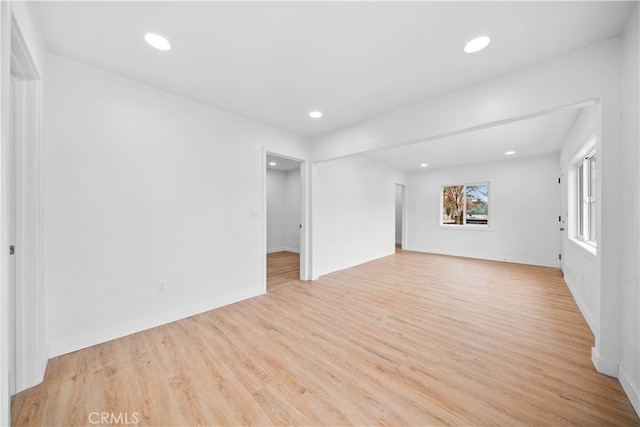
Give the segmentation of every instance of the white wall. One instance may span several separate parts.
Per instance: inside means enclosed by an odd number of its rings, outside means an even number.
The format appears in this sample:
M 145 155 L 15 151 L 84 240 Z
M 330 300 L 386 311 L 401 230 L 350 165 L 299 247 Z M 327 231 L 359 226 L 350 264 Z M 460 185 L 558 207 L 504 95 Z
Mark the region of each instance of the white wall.
M 313 229 L 314 277 L 356 265 L 395 253 L 395 185 L 404 179 L 401 173 L 387 166 L 359 156 L 354 156 L 315 164 L 313 176 L 313 206 L 314 210 Z
M 267 149 L 302 159 L 306 158 L 305 140 L 55 55 L 48 55 L 45 89 L 45 129 L 44 174 L 46 181 L 46 260 L 47 336 L 52 356 L 58 355 L 213 308 L 264 292 L 263 219 L 260 215 L 263 201 L 263 150 Z M 168 290 L 162 294 L 157 292 L 157 280 L 166 280 Z
M 283 251 L 286 245 L 285 241 L 286 213 L 286 172 L 277 170 L 267 169 L 267 217 L 267 253 Z
M 640 162 L 639 83 L 639 50 L 639 19 L 640 11 L 637 4 L 625 28 L 622 41 L 622 132 L 621 147 L 623 154 L 623 178 L 622 192 L 625 196 L 624 208 L 621 213 L 621 223 L 625 225 L 622 252 L 621 293 L 622 309 L 620 313 L 621 339 L 622 344 L 619 377 L 636 410 L 640 414 L 640 301 L 640 218 L 640 179 L 639 166 Z
M 301 183 L 299 170 L 283 171 L 268 169 L 267 174 L 267 253 L 286 251 L 300 253 L 301 198 Z
M 597 131 L 600 120 L 599 106 L 594 105 L 582 109 L 575 121 L 566 138 L 560 154 L 560 164 L 564 164 L 565 170 L 565 181 L 567 200 L 567 212 L 563 213 L 566 221 L 566 232 L 561 236 L 565 240 L 562 266 L 565 280 L 590 327 L 595 336 L 599 335 L 600 313 L 600 260 L 597 255 L 588 250 L 570 237 L 576 235 L 577 228 L 575 218 L 577 214 L 575 210 L 575 201 L 571 189 L 577 185 L 576 178 L 576 172 L 572 165 L 572 161 L 582 148 Z
M 408 249 L 427 252 L 557 267 L 559 249 L 558 220 L 560 198 L 559 194 L 557 154 L 541 156 L 509 159 L 495 162 L 419 171 L 408 174 L 408 185 L 410 193 L 408 200 Z M 489 180 L 490 225 L 488 229 L 454 229 L 439 226 L 441 185 L 446 185 L 470 183 Z

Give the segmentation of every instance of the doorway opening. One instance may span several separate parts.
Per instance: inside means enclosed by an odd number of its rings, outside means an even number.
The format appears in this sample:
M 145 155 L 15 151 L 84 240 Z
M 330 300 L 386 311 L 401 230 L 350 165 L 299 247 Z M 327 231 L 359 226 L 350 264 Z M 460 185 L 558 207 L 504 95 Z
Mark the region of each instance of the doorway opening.
M 42 275 L 42 242 L 43 230 L 42 215 L 40 162 L 41 80 L 36 66 L 13 14 L 11 20 L 9 92 L 8 100 L 9 112 L 6 124 L 6 138 L 3 142 L 3 178 L 6 182 L 2 196 L 2 214 L 4 218 L 2 246 L 3 263 L 7 268 L 7 301 L 3 301 L 0 310 L 8 313 L 8 326 L 7 342 L 3 340 L 8 349 L 8 391 L 12 395 L 42 382 L 47 359 L 44 343 L 44 321 Z
M 560 193 L 561 198 L 560 205 L 559 225 L 560 237 L 559 260 L 559 269 L 564 272 L 564 268 L 563 257 L 565 253 L 565 244 L 566 240 L 564 235 L 567 227 L 566 220 L 568 213 L 567 190 L 567 181 L 565 175 L 565 167 L 564 162 L 561 166 L 559 175 Z
M 404 248 L 406 243 L 404 240 L 405 232 L 405 198 L 406 189 L 404 185 L 400 184 L 396 184 L 395 216 L 395 247 L 396 253 L 400 251 Z
M 266 291 L 271 292 L 279 287 L 301 279 L 301 263 L 303 250 L 302 239 L 303 210 L 302 161 L 278 156 L 271 154 L 266 154 Z

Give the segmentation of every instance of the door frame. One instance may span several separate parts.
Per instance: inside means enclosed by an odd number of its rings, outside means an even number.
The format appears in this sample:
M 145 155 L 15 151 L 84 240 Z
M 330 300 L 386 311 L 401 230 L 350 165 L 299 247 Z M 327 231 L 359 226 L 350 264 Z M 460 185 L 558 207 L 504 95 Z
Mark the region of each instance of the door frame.
M 18 86 L 16 76 L 11 72 L 9 83 L 9 102 L 10 108 L 8 116 L 8 137 L 3 147 L 4 160 L 2 166 L 6 185 L 3 190 L 6 195 L 2 200 L 5 207 L 3 212 L 6 216 L 6 235 L 4 232 L 3 246 L 15 247 L 16 243 L 17 213 L 16 202 L 17 196 L 16 145 L 16 106 L 18 97 L 16 93 Z M 16 258 L 10 251 L 7 258 L 6 267 L 8 314 L 8 342 L 9 392 L 10 396 L 16 393 L 16 381 L 18 366 L 17 344 L 18 340 L 17 335 L 18 324 L 16 311 L 17 309 Z
M 403 250 L 407 248 L 407 242 L 406 240 L 408 235 L 407 228 L 407 185 L 396 181 L 396 194 L 400 186 L 401 192 L 401 249 Z
M 8 113 L 3 113 L 3 132 L 2 163 L 3 195 L 1 252 L 5 269 L 15 262 L 15 279 L 13 284 L 8 282 L 7 272 L 2 274 L 3 286 L 8 288 L 10 298 L 3 307 L 8 309 L 10 316 L 7 323 L 7 351 L 9 355 L 10 382 L 9 393 L 14 394 L 42 382 L 48 358 L 46 353 L 45 340 L 43 269 L 43 216 L 41 164 L 41 137 L 42 81 L 28 46 L 13 14 L 7 11 L 11 17 L 9 50 L 11 59 L 3 66 L 2 85 L 9 84 L 13 97 L 3 96 L 1 107 L 10 109 Z M 9 255 L 9 245 L 15 245 L 15 255 Z M 11 239 L 10 227 L 15 231 L 15 238 Z M 14 212 L 15 221 L 12 225 L 10 212 Z
M 567 196 L 568 192 L 565 162 L 563 162 L 560 167 L 559 173 L 560 197 L 560 211 L 558 228 L 560 232 L 559 260 L 559 269 L 564 272 L 563 268 L 564 264 L 564 256 L 565 256 L 568 228 L 567 220 L 568 212 L 568 200 Z
M 310 249 L 310 214 L 309 182 L 308 178 L 309 174 L 309 163 L 307 160 L 275 151 L 269 150 L 263 147 L 262 154 L 262 242 L 262 267 L 263 287 L 265 294 L 267 290 L 267 268 L 266 264 L 267 254 L 267 181 L 267 155 L 270 155 L 298 162 L 300 162 L 301 211 L 300 255 L 299 278 L 301 281 L 311 280 L 310 274 L 311 270 Z

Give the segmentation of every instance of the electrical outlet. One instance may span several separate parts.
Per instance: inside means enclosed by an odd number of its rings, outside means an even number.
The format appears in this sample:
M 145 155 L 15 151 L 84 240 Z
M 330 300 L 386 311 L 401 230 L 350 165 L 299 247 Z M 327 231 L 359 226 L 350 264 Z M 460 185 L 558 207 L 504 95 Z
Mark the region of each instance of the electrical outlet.
M 162 293 L 166 291 L 167 289 L 167 285 L 165 280 L 159 280 L 158 283 L 158 293 Z

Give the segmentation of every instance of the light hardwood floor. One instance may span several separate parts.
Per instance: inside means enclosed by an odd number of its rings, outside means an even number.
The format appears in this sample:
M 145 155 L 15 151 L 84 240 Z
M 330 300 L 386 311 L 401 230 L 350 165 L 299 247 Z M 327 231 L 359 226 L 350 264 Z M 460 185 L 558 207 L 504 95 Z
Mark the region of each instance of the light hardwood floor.
M 639 425 L 639 420 L 616 380 L 596 373 L 589 359 L 593 338 L 557 269 L 483 261 L 400 251 L 395 255 L 326 276 L 312 283 L 293 282 L 277 287 L 265 295 L 51 360 L 43 384 L 18 395 L 13 402 L 13 423 L 20 425 L 88 425 L 91 412 L 104 412 L 136 418 L 140 425 L 459 425 L 614 426 Z
M 267 291 L 269 292 L 282 285 L 292 282 L 298 281 L 299 277 L 299 262 L 300 254 L 286 251 L 267 254 Z

